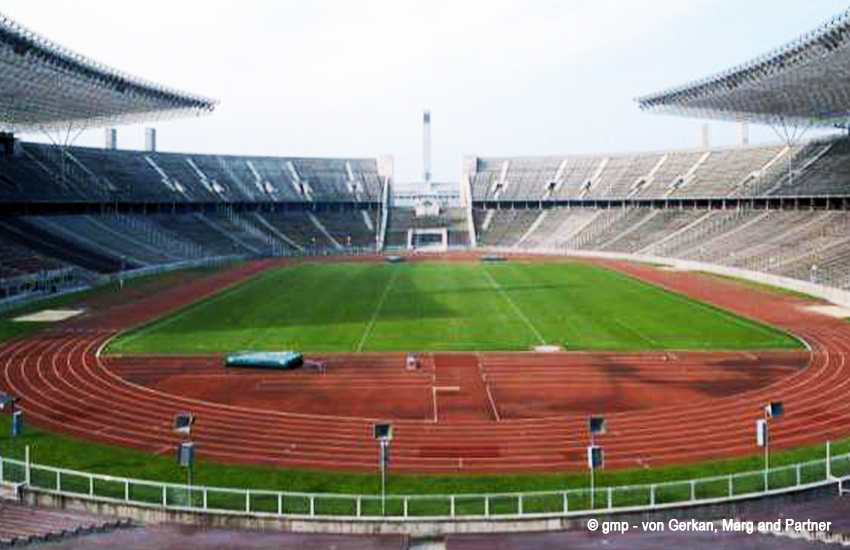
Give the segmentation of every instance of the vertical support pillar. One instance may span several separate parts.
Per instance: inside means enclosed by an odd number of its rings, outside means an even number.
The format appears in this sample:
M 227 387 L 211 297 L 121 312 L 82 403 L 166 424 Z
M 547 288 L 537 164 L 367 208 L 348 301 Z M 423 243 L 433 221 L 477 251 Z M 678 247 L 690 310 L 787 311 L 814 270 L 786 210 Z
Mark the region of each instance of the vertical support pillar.
M 145 151 L 152 152 L 156 152 L 156 129 L 148 126 L 145 130 Z
M 746 121 L 738 121 L 737 145 L 740 147 L 745 147 L 749 145 L 749 123 Z
M 701 123 L 698 127 L 697 134 L 697 149 L 701 150 L 705 150 L 710 147 L 709 136 L 709 127 L 708 123 Z
M 117 128 L 106 128 L 104 132 L 104 148 L 108 150 L 113 150 L 117 149 Z

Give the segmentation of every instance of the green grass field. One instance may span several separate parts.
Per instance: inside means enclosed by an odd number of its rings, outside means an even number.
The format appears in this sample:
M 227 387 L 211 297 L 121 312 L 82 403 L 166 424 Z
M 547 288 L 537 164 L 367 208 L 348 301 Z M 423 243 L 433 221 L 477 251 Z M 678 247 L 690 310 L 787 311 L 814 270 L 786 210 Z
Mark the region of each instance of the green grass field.
M 611 271 L 579 263 L 530 264 L 515 262 L 500 264 L 309 264 L 268 272 L 129 335 L 112 348 L 121 351 L 199 351 L 291 347 L 318 350 L 446 349 L 526 349 L 542 340 L 571 348 L 600 349 L 795 347 L 798 343 L 788 335 Z M 106 474 L 179 482 L 186 476 L 170 456 L 156 456 L 138 451 L 91 443 L 29 427 L 15 445 L 14 455 L 21 457 L 24 445 L 31 445 L 35 462 Z M 229 465 L 200 461 L 196 483 L 220 486 L 298 491 L 375 494 L 378 490 L 378 476 L 366 473 L 333 473 Z M 390 494 L 422 494 L 548 490 L 584 487 L 588 481 L 583 471 L 545 474 L 489 475 L 442 475 L 390 474 Z M 684 466 L 599 473 L 598 486 L 661 482 L 760 469 L 762 457 L 756 456 Z M 823 457 L 823 446 L 774 453 L 773 466 Z M 16 314 L 116 291 L 107 287 L 22 308 Z M 0 454 L 9 455 L 9 416 L 0 414 Z M 834 447 L 835 454 L 850 451 L 850 441 L 844 440 Z M 137 281 L 152 286 L 169 282 L 165 276 L 162 281 Z
M 398 264 L 358 263 L 305 264 L 272 270 L 152 324 L 131 332 L 112 343 L 108 351 L 124 353 L 190 353 L 293 349 L 311 352 L 492 350 L 525 350 L 544 344 L 579 350 L 625 350 L 670 349 L 676 350 L 794 348 L 801 345 L 788 334 L 607 269 L 578 262 L 550 263 L 509 262 L 501 264 L 452 263 L 435 262 Z

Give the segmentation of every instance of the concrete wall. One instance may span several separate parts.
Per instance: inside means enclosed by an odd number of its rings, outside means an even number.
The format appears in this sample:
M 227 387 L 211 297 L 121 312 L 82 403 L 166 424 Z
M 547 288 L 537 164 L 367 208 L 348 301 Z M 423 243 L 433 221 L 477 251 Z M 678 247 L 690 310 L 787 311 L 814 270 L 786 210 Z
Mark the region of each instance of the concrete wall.
M 279 530 L 290 532 L 361 535 L 380 535 L 401 534 L 419 538 L 454 534 L 509 533 L 558 531 L 574 529 L 586 529 L 586 521 L 592 517 L 634 521 L 646 520 L 695 519 L 709 520 L 737 517 L 753 511 L 778 510 L 791 503 L 838 495 L 837 483 L 826 486 L 762 498 L 758 497 L 727 503 L 717 503 L 687 507 L 674 507 L 658 510 L 633 511 L 628 513 L 608 514 L 603 511 L 583 517 L 551 517 L 503 520 L 475 520 L 433 521 L 329 518 L 317 519 L 288 519 L 262 514 L 245 515 L 222 512 L 201 512 L 164 509 L 155 505 L 131 505 L 123 503 L 91 500 L 87 498 L 58 495 L 34 489 L 22 489 L 22 499 L 27 505 L 57 508 L 105 516 L 116 516 L 147 524 L 176 523 L 228 529 L 246 529 Z
M 13 500 L 17 501 L 21 499 L 21 494 L 20 490 L 21 488 L 20 484 L 13 483 L 9 482 L 0 482 L 0 500 Z

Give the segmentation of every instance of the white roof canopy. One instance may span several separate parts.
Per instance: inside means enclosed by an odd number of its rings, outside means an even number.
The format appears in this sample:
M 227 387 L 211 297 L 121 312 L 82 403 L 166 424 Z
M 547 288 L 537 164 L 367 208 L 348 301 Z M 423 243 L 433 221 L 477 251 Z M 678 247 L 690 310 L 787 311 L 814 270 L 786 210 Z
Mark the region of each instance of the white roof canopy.
M 697 117 L 773 124 L 846 126 L 850 120 L 850 9 L 798 39 L 769 53 L 719 74 L 691 83 L 637 99 L 641 109 L 654 112 Z
M 0 131 L 44 130 L 82 126 L 89 127 L 122 124 L 209 113 L 216 107 L 216 101 L 166 88 L 122 73 L 59 46 L 29 30 L 0 14 Z

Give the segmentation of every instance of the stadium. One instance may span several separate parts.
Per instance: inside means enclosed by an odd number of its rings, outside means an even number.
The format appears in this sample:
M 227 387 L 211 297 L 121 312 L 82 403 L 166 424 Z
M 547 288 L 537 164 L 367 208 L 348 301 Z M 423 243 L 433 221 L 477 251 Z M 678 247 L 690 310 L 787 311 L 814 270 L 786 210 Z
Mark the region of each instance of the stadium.
M 117 149 L 115 126 L 217 114 L 218 101 L 137 79 L 58 45 L 0 15 L 0 429 L 0 547 L 27 544 L 79 549 L 108 544 L 141 549 L 139 539 L 211 549 L 223 539 L 235 547 L 394 548 L 691 547 L 806 548 L 849 541 L 850 407 L 847 402 L 850 301 L 847 170 L 850 165 L 850 99 L 847 95 L 849 11 L 786 45 L 719 74 L 635 100 L 642 111 L 738 122 L 742 130 L 738 146 L 649 152 L 544 156 L 464 156 L 457 185 L 432 182 L 430 112 L 423 114 L 423 182 L 412 188 L 396 182 L 393 157 L 355 158 L 249 156 L 157 151 L 157 131 L 148 128 L 144 151 Z M 21 132 L 67 135 L 91 127 L 106 129 L 104 148 L 20 140 Z M 779 144 L 749 145 L 747 124 L 773 125 L 784 138 Z M 836 130 L 804 141 L 797 130 L 810 127 Z M 660 532 L 636 532 L 641 521 L 660 524 Z

